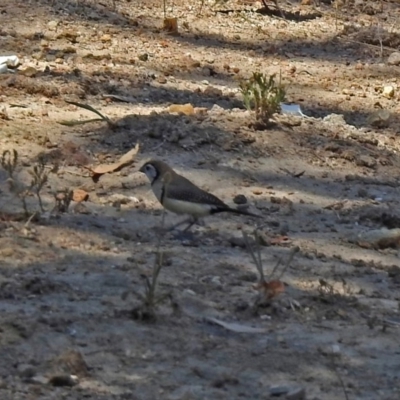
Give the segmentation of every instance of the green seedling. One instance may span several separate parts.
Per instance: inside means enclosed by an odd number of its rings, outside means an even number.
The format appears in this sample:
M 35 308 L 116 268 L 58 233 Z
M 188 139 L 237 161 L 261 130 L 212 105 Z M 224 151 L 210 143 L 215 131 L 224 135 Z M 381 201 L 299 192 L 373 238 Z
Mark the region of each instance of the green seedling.
M 273 74 L 268 77 L 264 74 L 259 72 L 254 72 L 251 78 L 240 82 L 240 90 L 242 94 L 244 106 L 249 110 L 254 112 L 257 120 L 268 123 L 273 114 L 280 111 L 280 103 L 284 102 L 286 94 L 285 89 L 281 82 L 281 75 L 279 78 L 279 82 L 276 82 L 276 74 Z

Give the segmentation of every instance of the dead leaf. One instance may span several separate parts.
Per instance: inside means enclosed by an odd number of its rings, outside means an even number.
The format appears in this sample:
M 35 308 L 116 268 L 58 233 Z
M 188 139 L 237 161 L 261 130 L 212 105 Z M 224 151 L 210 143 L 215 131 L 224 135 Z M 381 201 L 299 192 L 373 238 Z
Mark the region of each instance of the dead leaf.
M 87 201 L 89 197 L 89 193 L 82 189 L 74 189 L 73 191 L 73 195 L 72 200 L 75 202 L 80 202 Z
M 337 211 L 343 209 L 344 206 L 347 201 L 348 200 L 343 200 L 345 201 L 338 201 L 331 204 L 327 206 L 323 207 L 324 209 L 331 210 L 335 210 Z
M 168 111 L 171 113 L 182 113 L 186 115 L 190 115 L 194 114 L 194 110 L 193 106 L 189 103 L 183 105 L 179 104 L 174 104 L 170 105 Z
M 290 242 L 290 240 L 288 236 L 277 236 L 279 237 L 272 238 L 269 243 L 271 244 L 269 245 L 278 245 L 285 244 Z
M 139 144 L 136 144 L 136 146 L 128 152 L 121 157 L 118 161 L 110 164 L 101 164 L 93 168 L 86 167 L 92 174 L 92 181 L 97 182 L 102 175 L 108 173 L 116 172 L 132 164 L 135 158 L 135 157 L 139 150 Z
M 177 33 L 178 31 L 177 18 L 165 18 L 164 21 L 164 27 L 163 25 L 164 30 L 168 30 L 166 31 Z
M 239 333 L 266 333 L 268 329 L 262 328 L 257 328 L 240 324 L 241 323 L 228 323 L 213 317 L 205 317 L 204 319 L 207 321 L 214 323 L 221 326 L 230 331 L 236 332 Z
M 277 296 L 285 291 L 285 287 L 283 283 L 279 280 L 273 280 L 269 282 L 260 282 L 252 287 L 256 290 L 263 291 L 266 298 L 267 299 L 271 299 L 277 297 Z

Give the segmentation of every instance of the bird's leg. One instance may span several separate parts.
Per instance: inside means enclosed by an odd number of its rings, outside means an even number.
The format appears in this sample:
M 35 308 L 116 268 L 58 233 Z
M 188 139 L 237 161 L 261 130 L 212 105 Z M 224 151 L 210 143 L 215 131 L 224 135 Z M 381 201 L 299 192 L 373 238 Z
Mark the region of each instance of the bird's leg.
M 276 7 L 280 13 L 283 19 L 286 19 L 283 12 L 282 11 L 278 4 L 278 0 L 272 0 Z M 268 4 L 267 6 L 266 0 L 262 0 L 263 3 L 266 10 L 268 11 L 269 9 Z
M 191 222 L 189 224 L 183 231 L 183 232 L 187 232 L 194 224 L 198 223 L 198 219 L 196 218 L 191 218 Z
M 190 217 L 174 225 L 167 230 L 171 231 L 175 230 L 178 227 L 185 224 L 189 224 L 188 225 L 182 232 L 186 232 L 195 224 L 197 224 L 202 225 L 198 219 L 199 218 L 192 217 Z
M 169 230 L 173 230 L 177 227 L 186 223 L 188 223 L 188 225 L 184 230 L 176 232 L 178 233 L 174 235 L 175 239 L 183 241 L 194 241 L 195 239 L 195 235 L 191 232 L 189 230 L 194 224 L 198 222 L 197 218 L 191 217 L 187 219 L 186 219 L 171 227 Z
M 168 230 L 171 231 L 175 230 L 176 228 L 182 225 L 189 223 L 191 223 L 192 224 L 188 226 L 192 226 L 193 225 L 192 221 L 193 223 L 193 218 L 191 217 L 189 218 L 188 218 L 170 227 Z M 187 230 L 187 229 L 188 228 L 184 229 Z

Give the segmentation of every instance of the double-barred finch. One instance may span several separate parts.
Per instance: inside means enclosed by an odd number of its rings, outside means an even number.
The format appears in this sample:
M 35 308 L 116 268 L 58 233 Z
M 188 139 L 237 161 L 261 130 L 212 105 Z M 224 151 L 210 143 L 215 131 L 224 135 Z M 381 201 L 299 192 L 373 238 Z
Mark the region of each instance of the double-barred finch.
M 191 222 L 185 230 L 187 230 L 202 217 L 222 212 L 228 212 L 255 217 L 260 217 L 260 216 L 249 212 L 236 209 L 230 207 L 217 197 L 201 189 L 184 177 L 175 172 L 172 168 L 162 161 L 156 160 L 152 160 L 145 163 L 140 169 L 150 180 L 152 189 L 156 197 L 164 208 L 177 214 L 185 214 L 191 216 Z

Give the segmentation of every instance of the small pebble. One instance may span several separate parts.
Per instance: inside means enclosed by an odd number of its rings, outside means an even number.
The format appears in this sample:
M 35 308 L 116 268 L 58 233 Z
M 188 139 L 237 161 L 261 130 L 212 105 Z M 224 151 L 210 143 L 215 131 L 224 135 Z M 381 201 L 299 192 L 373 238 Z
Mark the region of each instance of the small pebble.
M 287 394 L 290 390 L 291 389 L 287 386 L 279 385 L 275 386 L 271 386 L 269 389 L 269 392 L 271 396 L 279 397 L 280 396 Z
M 49 379 L 48 383 L 56 387 L 67 386 L 71 386 L 69 387 L 75 386 L 78 382 L 78 378 L 74 375 L 54 375 Z
M 306 390 L 303 388 L 297 388 L 293 390 L 286 394 L 285 400 L 306 400 Z
M 233 200 L 234 203 L 240 205 L 245 204 L 247 203 L 247 199 L 246 196 L 245 196 L 241 194 L 237 195 L 236 195 Z

